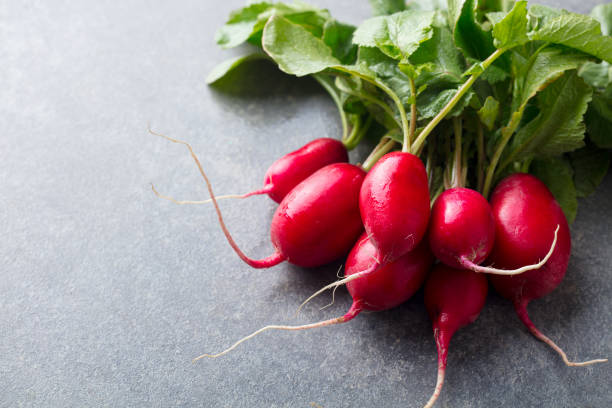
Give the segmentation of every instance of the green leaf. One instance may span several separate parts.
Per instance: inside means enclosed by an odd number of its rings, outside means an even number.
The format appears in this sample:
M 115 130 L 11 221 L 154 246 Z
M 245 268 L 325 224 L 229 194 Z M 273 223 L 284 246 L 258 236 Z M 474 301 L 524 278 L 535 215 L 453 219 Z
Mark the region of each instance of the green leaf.
M 396 59 L 404 59 L 409 57 L 418 47 L 421 43 L 432 37 L 433 34 L 431 26 L 433 22 L 434 12 L 428 11 L 404 11 L 388 16 L 381 16 L 372 18 L 365 21 L 358 27 L 354 34 L 353 41 L 359 45 L 369 47 L 377 47 L 384 53 L 390 57 Z
M 250 4 L 245 7 L 232 12 L 227 23 L 218 30 L 216 36 L 216 40 L 219 45 L 224 48 L 230 48 L 235 47 L 247 41 L 257 46 L 261 46 L 261 41 L 262 31 L 267 21 L 272 15 L 283 16 L 290 21 L 300 25 L 317 37 L 321 37 L 323 33 L 323 27 L 326 22 L 331 19 L 328 11 L 319 9 L 304 3 L 297 1 L 291 4 L 262 2 L 257 2 Z
M 406 7 L 405 0 L 369 0 L 372 8 L 373 15 L 380 16 L 392 14 L 401 11 L 405 10 Z
M 600 148 L 605 149 L 612 149 L 612 98 L 606 97 L 603 93 L 597 92 L 593 96 L 592 101 L 585 116 L 585 120 L 587 127 L 587 132 L 591 141 Z
M 455 42 L 458 47 L 465 51 L 467 56 L 480 61 L 484 60 L 495 51 L 495 47 L 493 43 L 493 39 L 491 32 L 484 30 L 477 20 L 476 11 L 476 0 L 448 0 L 448 8 L 449 22 L 452 29 Z
M 516 77 L 516 84 L 512 106 L 513 111 L 517 111 L 523 109 L 525 104 L 534 96 L 556 80 L 566 71 L 576 69 L 586 62 L 587 58 L 585 55 L 574 52 L 568 52 L 559 48 L 553 47 L 547 47 L 532 57 L 525 63 L 519 63 L 517 68 Z
M 417 109 L 421 119 L 427 119 L 435 117 L 450 101 L 457 93 L 457 89 L 446 89 L 440 92 L 436 91 L 431 92 L 428 88 L 417 99 Z M 448 114 L 445 118 L 454 117 L 460 115 L 467 106 L 469 106 L 471 98 L 475 95 L 472 91 L 468 91 Z
M 354 63 L 357 53 L 357 46 L 352 41 L 353 34 L 356 28 L 353 26 L 339 22 L 335 20 L 328 20 L 323 27 L 323 42 L 332 49 L 333 56 L 344 64 L 350 64 Z
M 480 12 L 485 13 L 500 12 L 504 13 L 513 8 L 514 0 L 478 0 L 478 8 Z
M 608 3 L 606 4 L 601 4 L 597 6 L 591 11 L 590 15 L 601 23 L 601 30 L 604 35 L 611 36 L 612 34 L 612 3 Z
M 250 54 L 236 57 L 226 60 L 214 67 L 212 71 L 209 74 L 206 79 L 206 84 L 213 84 L 224 78 L 238 67 L 248 62 L 255 60 L 261 59 L 265 59 L 268 57 L 266 55 L 260 52 Z
M 538 95 L 537 102 L 541 113 L 518 131 L 513 140 L 511 157 L 534 155 L 541 157 L 548 157 L 558 155 L 562 153 L 572 151 L 583 146 L 585 128 L 582 118 L 592 97 L 592 90 L 574 71 L 565 74 Z
M 486 99 L 484 104 L 480 110 L 478 110 L 478 115 L 481 121 L 489 131 L 492 131 L 499 113 L 500 104 L 496 99 L 489 95 Z
M 253 34 L 255 26 L 258 20 L 259 15 L 273 7 L 273 4 L 265 2 L 255 3 L 243 8 L 232 12 L 229 19 L 226 24 L 217 31 L 215 39 L 217 43 L 224 48 L 231 48 L 239 45 L 245 42 Z
M 497 48 L 508 49 L 525 43 L 529 41 L 527 34 L 527 1 L 518 1 L 507 15 L 493 26 L 493 36 L 495 39 L 495 45 Z
M 464 69 L 464 65 L 460 51 L 454 46 L 452 34 L 448 27 L 433 25 L 433 36 L 428 40 L 422 43 L 409 59 L 411 64 L 417 66 L 428 64 L 431 68 L 427 77 L 418 82 L 422 85 L 425 81 L 430 84 L 433 81 L 442 81 L 454 84 L 462 82 L 462 74 Z
M 298 76 L 303 76 L 321 71 L 332 66 L 341 65 L 340 61 L 333 56 L 332 51 L 326 44 L 303 27 L 293 23 L 282 17 L 276 16 L 269 19 L 263 31 L 262 45 L 265 51 L 278 65 L 282 71 Z
M 530 172 L 546 184 L 549 189 L 561 207 L 570 225 L 574 220 L 576 215 L 578 203 L 577 202 L 577 194 L 573 179 L 573 171 L 569 161 L 561 158 L 545 159 L 535 160 L 531 163 Z
M 571 163 L 574 170 L 574 181 L 578 197 L 586 197 L 593 193 L 597 187 L 603 180 L 607 173 L 610 165 L 610 152 L 605 150 L 599 149 L 592 146 L 588 146 L 570 154 Z
M 559 11 L 539 6 L 534 13 L 535 6 L 529 10 L 531 19 L 532 29 L 528 35 L 531 40 L 536 40 L 559 44 L 579 50 L 603 60 L 612 62 L 612 38 L 608 35 L 602 35 L 599 22 L 588 16 L 572 13 L 565 11 Z
M 612 83 L 612 66 L 605 61 L 600 63 L 588 62 L 581 67 L 579 71 L 579 76 L 583 78 L 587 83 L 595 88 L 604 88 Z

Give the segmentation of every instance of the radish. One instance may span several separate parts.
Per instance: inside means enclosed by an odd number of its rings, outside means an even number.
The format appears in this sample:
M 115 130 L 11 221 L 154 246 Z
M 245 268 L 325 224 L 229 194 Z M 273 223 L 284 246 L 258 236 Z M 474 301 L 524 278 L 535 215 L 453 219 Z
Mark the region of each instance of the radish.
M 433 406 L 440 394 L 444 381 L 449 343 L 454 333 L 459 329 L 475 321 L 485 304 L 488 288 L 486 277 L 482 274 L 463 269 L 455 269 L 443 264 L 438 264 L 434 268 L 425 285 L 425 291 L 424 298 L 426 307 L 433 324 L 434 337 L 438 353 L 438 371 L 435 391 L 425 406 L 429 408 Z
M 319 169 L 329 164 L 336 163 L 348 163 L 348 157 L 347 150 L 342 142 L 331 138 L 318 138 L 308 143 L 299 149 L 283 156 L 274 162 L 268 169 L 265 175 L 263 188 L 241 195 L 230 195 L 216 196 L 217 199 L 237 198 L 241 199 L 256 195 L 267 194 L 272 199 L 278 203 L 298 184 Z M 160 197 L 174 202 L 178 204 L 203 204 L 212 202 L 212 199 L 200 201 L 178 201 L 158 193 L 153 186 L 153 191 Z M 155 135 L 160 135 L 151 131 Z
M 393 308 L 407 300 L 416 292 L 423 282 L 434 260 L 428 246 L 424 242 L 416 248 L 394 261 L 378 267 L 367 276 L 347 283 L 347 288 L 353 299 L 353 302 L 348 312 L 342 316 L 316 323 L 299 326 L 287 326 L 273 325 L 265 327 L 240 340 L 223 352 L 214 355 L 206 354 L 198 357 L 193 361 L 206 357 L 219 357 L 231 351 L 246 340 L 250 339 L 263 332 L 271 329 L 295 331 L 321 327 L 348 322 L 358 315 L 362 310 L 375 311 L 381 311 Z M 366 234 L 363 234 L 349 254 L 346 263 L 346 276 L 352 276 L 369 267 L 372 263 L 377 251 Z
M 160 135 L 171 142 L 186 145 L 205 182 L 217 214 L 220 225 L 230 245 L 243 261 L 254 268 L 265 268 L 274 266 L 286 260 L 298 266 L 313 267 L 328 263 L 340 257 L 349 251 L 363 230 L 359 209 L 359 192 L 366 173 L 362 168 L 346 163 L 337 163 L 328 165 L 320 169 L 297 185 L 282 201 L 274 214 L 271 226 L 271 239 L 276 252 L 266 258 L 257 260 L 247 257 L 234 241 L 225 224 L 219 207 L 213 192 L 212 186 L 191 146 L 186 142 Z
M 359 203 L 361 214 L 365 229 L 377 250 L 376 259 L 381 264 L 394 260 L 415 248 L 422 239 L 426 231 L 430 212 L 430 201 L 427 176 L 425 168 L 421 160 L 415 155 L 405 152 L 393 152 L 385 155 L 373 166 L 364 181 L 360 192 Z
M 485 267 L 479 265 L 487 258 L 493 248 L 495 237 L 495 223 L 490 205 L 480 193 L 471 189 L 460 187 L 445 190 L 436 200 L 432 208 L 428 234 L 431 249 L 436 258 L 449 266 L 461 269 L 465 268 L 478 272 L 503 275 L 513 275 L 539 268 L 546 263 L 552 254 L 556 243 L 556 232 L 549 250 L 545 257 L 536 264 L 524 266 L 517 269 L 507 270 Z
M 512 301 L 517 314 L 520 319 L 534 336 L 554 349 L 568 366 L 583 366 L 608 360 L 594 360 L 582 362 L 570 362 L 564 352 L 551 340 L 539 331 L 530 320 L 527 311 L 527 306 L 530 301 L 545 296 L 558 286 L 566 273 L 570 255 L 571 243 L 569 227 L 561 208 L 546 186 L 534 176 L 526 174 L 514 174 L 502 180 L 491 195 L 491 204 L 496 226 L 496 240 L 489 259 L 497 265 L 506 268 L 513 268 L 524 263 L 531 263 L 540 258 L 547 250 L 548 242 L 556 226 L 559 226 L 558 239 L 555 249 L 547 263 L 540 268 L 514 277 L 491 276 L 490 280 L 496 290 L 504 297 Z

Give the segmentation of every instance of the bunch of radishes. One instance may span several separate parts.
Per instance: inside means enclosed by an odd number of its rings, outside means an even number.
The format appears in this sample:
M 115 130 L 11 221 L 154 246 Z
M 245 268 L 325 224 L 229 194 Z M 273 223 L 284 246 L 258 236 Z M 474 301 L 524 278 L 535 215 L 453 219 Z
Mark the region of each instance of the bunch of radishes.
M 271 238 L 276 253 L 261 260 L 250 259 L 237 247 L 225 225 L 210 183 L 191 147 L 187 144 L 205 180 L 221 225 L 229 243 L 242 260 L 254 268 L 267 268 L 285 261 L 304 267 L 320 267 L 349 253 L 345 263 L 346 278 L 323 289 L 345 282 L 354 302 L 344 316 L 304 326 L 268 326 L 241 340 L 222 353 L 203 356 L 216 357 L 228 352 L 244 341 L 267 329 L 300 330 L 347 322 L 364 310 L 381 311 L 395 307 L 407 300 L 425 283 L 425 304 L 432 321 L 439 360 L 437 386 L 427 406 L 432 406 L 441 391 L 450 339 L 456 330 L 474 321 L 484 306 L 488 288 L 485 273 L 493 274 L 490 281 L 499 293 L 513 302 L 518 316 L 534 335 L 554 348 L 568 365 L 585 365 L 608 360 L 593 360 L 579 363 L 569 362 L 563 351 L 536 329 L 525 311 L 528 302 L 546 295 L 559 285 L 567 269 L 570 252 L 570 232 L 563 212 L 546 186 L 534 176 L 520 173 L 508 176 L 498 184 L 489 202 L 477 191 L 462 187 L 450 188 L 437 197 L 431 210 L 427 176 L 423 162 L 413 154 L 399 151 L 387 153 L 366 173 L 363 167 L 347 163 L 347 155 L 341 143 L 330 139 L 318 139 L 276 161 L 267 171 L 263 188 L 258 194 L 266 193 L 279 204 L 271 222 Z M 498 268 L 479 266 L 487 260 Z M 439 261 L 434 266 L 434 255 Z
M 534 336 L 558 351 L 567 365 L 580 366 L 608 360 L 570 362 L 560 348 L 540 332 L 529 319 L 526 308 L 529 301 L 545 296 L 558 286 L 566 273 L 571 247 L 567 217 L 546 184 L 528 172 L 537 148 L 546 150 L 568 140 L 556 141 L 542 130 L 550 119 L 531 105 L 530 99 L 556 80 L 565 81 L 559 86 L 583 86 L 572 70 L 591 61 L 560 48 L 548 49 L 541 39 L 612 60 L 612 46 L 594 34 L 578 44 L 550 34 L 546 15 L 534 25 L 543 10 L 537 9 L 529 20 L 525 2 L 517 2 L 513 8 L 490 16 L 492 34 L 483 29 L 484 36 L 491 36 L 490 56 L 466 69 L 466 81 L 439 92 L 444 103 L 434 115 L 426 116 L 427 106 L 419 105 L 426 86 L 416 86 L 419 81 L 441 86 L 432 63 L 417 64 L 419 47 L 436 38 L 435 30 L 453 32 L 430 13 L 407 11 L 369 20 L 358 28 L 342 28 L 323 11 L 301 5 L 256 3 L 234 14 L 220 33 L 220 44 L 236 44 L 247 41 L 260 46 L 266 53 L 255 57 L 272 59 L 284 72 L 314 76 L 338 104 L 343 126 L 342 141 L 327 138 L 317 139 L 277 160 L 266 172 L 263 188 L 236 198 L 266 193 L 279 204 L 269 228 L 275 252 L 264 259 L 251 259 L 238 248 L 227 228 L 208 178 L 189 143 L 166 138 L 187 145 L 207 185 L 218 219 L 228 242 L 241 259 L 254 268 L 268 268 L 285 261 L 304 267 L 317 267 L 345 257 L 345 278 L 326 286 L 312 296 L 345 284 L 354 301 L 342 317 L 302 326 L 266 326 L 218 354 L 198 357 L 217 357 L 230 351 L 242 342 L 268 329 L 300 330 L 347 322 L 364 310 L 375 311 L 390 309 L 408 300 L 424 283 L 425 305 L 433 323 L 434 337 L 438 351 L 438 381 L 427 407 L 432 407 L 441 392 L 450 340 L 456 330 L 474 321 L 484 306 L 488 289 L 487 274 L 494 289 L 514 304 L 517 315 Z M 516 60 L 531 58 L 534 66 L 540 53 L 567 65 L 550 75 L 529 82 L 530 78 L 512 77 L 502 84 L 515 88 L 508 123 L 496 134 L 492 128 L 500 113 L 498 81 L 480 82 L 480 95 L 467 96 L 478 79 L 493 63 L 511 49 Z M 349 164 L 347 150 L 360 143 L 374 121 L 385 133 L 363 164 Z M 401 25 L 427 18 L 434 34 Z M 213 74 L 213 83 L 244 60 L 234 60 Z M 464 4 L 465 18 L 481 23 Z M 523 161 L 517 155 L 530 149 L 534 152 Z M 445 131 L 433 132 L 439 123 L 445 123 Z M 248 36 L 244 37 L 244 26 L 253 23 Z M 487 141 L 491 146 L 485 175 Z M 546 135 L 549 144 L 535 144 Z M 404 101 L 400 95 L 406 89 L 411 90 Z M 533 122 L 525 124 L 528 108 Z M 339 53 L 353 47 L 354 55 Z M 350 42 L 354 31 L 358 48 Z M 485 141 L 483 127 L 491 131 Z M 234 33 L 232 24 L 243 24 Z M 301 22 L 309 12 L 308 25 Z M 311 25 L 321 24 L 320 33 Z M 532 40 L 539 48 L 527 47 Z M 464 136 L 469 127 L 472 138 Z

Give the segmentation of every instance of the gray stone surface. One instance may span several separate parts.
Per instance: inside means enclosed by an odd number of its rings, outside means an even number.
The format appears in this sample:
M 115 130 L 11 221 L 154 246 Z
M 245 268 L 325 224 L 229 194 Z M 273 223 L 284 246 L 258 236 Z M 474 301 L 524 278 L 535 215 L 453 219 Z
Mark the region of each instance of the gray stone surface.
M 302 299 L 335 277 L 337 265 L 308 271 L 285 264 L 268 270 L 254 271 L 239 261 L 224 240 L 211 207 L 178 207 L 153 197 L 148 183 L 154 182 L 163 192 L 188 200 L 207 196 L 186 149 L 147 134 L 147 126 L 193 142 L 218 193 L 241 193 L 260 185 L 265 168 L 276 158 L 315 137 L 340 134 L 334 106 L 313 81 L 288 78 L 266 64 L 257 64 L 230 93 L 207 88 L 203 80 L 214 65 L 233 53 L 216 48 L 212 35 L 231 9 L 242 5 L 242 1 L 11 1 L 0 2 L 0 282 L 0 406 L 48 406 L 373 407 L 422 406 L 435 384 L 436 354 L 421 292 L 405 305 L 388 312 L 362 315 L 347 325 L 301 333 L 267 333 L 222 359 L 190 363 L 200 353 L 219 350 L 265 324 L 315 321 L 344 313 L 351 298 L 340 290 L 334 307 L 319 311 L 330 297 L 319 298 L 296 320 L 291 315 Z M 559 357 L 527 333 L 504 300 L 492 293 L 480 319 L 453 338 L 446 383 L 439 407 L 612 407 L 610 364 L 584 368 L 565 368 Z M 595 196 L 583 201 L 573 229 L 574 250 L 566 279 L 554 293 L 530 305 L 532 319 L 575 359 L 612 356 L 611 299 L 612 234 L 609 212 L 612 195 L 612 177 L 608 177 Z M 268 227 L 275 204 L 261 197 L 242 202 L 224 202 L 222 206 L 231 231 L 246 253 L 261 257 L 271 252 Z M 357 22 L 369 15 L 367 2 L 316 0 L 315 4 L 328 6 L 339 19 Z M 586 12 L 596 1 L 565 2 L 569 9 Z

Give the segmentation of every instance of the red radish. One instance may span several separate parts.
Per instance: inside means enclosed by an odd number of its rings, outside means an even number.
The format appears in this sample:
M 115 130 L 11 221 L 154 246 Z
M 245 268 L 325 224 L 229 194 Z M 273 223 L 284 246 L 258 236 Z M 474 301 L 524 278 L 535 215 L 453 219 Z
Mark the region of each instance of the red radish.
M 382 266 L 366 276 L 350 281 L 346 285 L 349 292 L 355 302 L 360 302 L 365 310 L 374 311 L 380 311 L 390 309 L 399 305 L 409 299 L 421 286 L 434 260 L 433 256 L 426 242 L 422 241 L 416 248 L 392 262 Z M 368 269 L 373 262 L 377 254 L 377 250 L 367 235 L 363 234 L 347 258 L 345 266 L 347 278 L 362 271 Z
M 454 333 L 459 329 L 475 321 L 485 304 L 488 288 L 486 277 L 482 274 L 463 269 L 455 269 L 443 264 L 438 264 L 434 268 L 425 285 L 425 293 L 424 298 L 426 307 L 433 324 L 433 328 L 438 354 L 438 371 L 435 391 L 424 408 L 429 408 L 433 406 L 440 394 L 444 381 L 449 344 Z
M 404 152 L 392 152 L 382 157 L 372 168 L 365 179 L 360 193 L 359 202 L 362 219 L 367 233 L 378 251 L 376 257 L 379 263 L 383 264 L 396 259 L 416 247 L 422 239 L 426 231 L 430 212 L 430 201 L 427 176 L 425 168 L 421 160 L 415 155 Z
M 390 309 L 397 306 L 407 300 L 416 292 L 423 282 L 432 264 L 434 259 L 427 245 L 424 241 L 417 248 L 394 261 L 378 268 L 363 278 L 349 282 L 347 288 L 353 299 L 352 305 L 347 313 L 343 316 L 316 323 L 299 326 L 283 326 L 275 325 L 267 326 L 242 339 L 223 352 L 213 355 L 207 354 L 197 357 L 194 361 L 204 357 L 218 357 L 229 352 L 245 341 L 252 338 L 262 332 L 273 329 L 295 331 L 321 327 L 348 322 L 358 315 L 362 310 L 379 311 Z M 366 235 L 364 233 L 348 255 L 346 263 L 346 276 L 353 276 L 368 268 L 374 262 L 373 257 L 378 252 Z
M 225 224 L 219 207 L 213 192 L 211 184 L 191 146 L 186 142 L 159 135 L 172 142 L 186 145 L 204 180 L 216 211 L 220 225 L 230 245 L 243 261 L 254 268 L 267 268 L 278 264 L 286 260 L 299 266 L 312 267 L 323 265 L 340 257 L 349 251 L 363 230 L 359 212 L 359 192 L 366 173 L 362 168 L 346 163 L 337 163 L 328 165 L 320 169 L 297 185 L 282 201 L 274 214 L 271 226 L 271 239 L 276 251 L 268 257 L 258 260 L 250 258 L 243 253 L 233 239 Z
M 536 264 L 520 267 L 519 269 L 505 270 L 488 267 L 479 266 L 488 256 L 492 250 L 495 238 L 495 223 L 490 205 L 480 193 L 471 189 L 459 187 L 446 190 L 437 198 L 433 206 L 429 223 L 428 236 L 431 249 L 434 255 L 445 264 L 452 267 L 469 269 L 478 272 L 505 275 L 514 275 L 538 268 L 545 264 L 553 252 L 556 242 L 554 238 L 547 255 Z
M 268 169 L 265 175 L 263 188 L 241 195 L 230 195 L 216 196 L 215 199 L 238 198 L 245 198 L 255 195 L 265 194 L 278 203 L 299 183 L 321 168 L 329 164 L 349 162 L 347 150 L 342 142 L 331 138 L 317 138 L 297 150 L 287 154 L 275 161 Z M 159 196 L 179 204 L 203 204 L 212 202 L 212 199 L 201 201 L 178 201 L 160 194 L 153 188 L 154 192 Z
M 294 264 L 305 267 L 319 266 L 330 262 L 346 254 L 354 244 L 363 230 L 358 205 L 359 190 L 366 174 L 360 167 L 346 163 L 337 163 L 323 167 L 294 188 L 281 202 L 272 219 L 271 230 L 272 242 L 278 253 Z
M 280 203 L 289 192 L 302 181 L 321 168 L 334 163 L 348 163 L 348 154 L 346 148 L 340 141 L 330 138 L 319 138 L 310 142 L 299 149 L 283 156 L 272 164 L 268 169 L 264 178 L 264 187 L 260 190 L 247 194 L 250 195 L 267 193 L 274 201 Z
M 546 186 L 534 176 L 526 174 L 514 174 L 502 180 L 491 195 L 491 204 L 496 226 L 496 241 L 489 259 L 497 265 L 504 268 L 512 268 L 540 259 L 546 252 L 555 227 L 559 226 L 557 245 L 548 262 L 539 269 L 512 277 L 490 276 L 491 283 L 501 295 L 511 300 L 520 319 L 535 337 L 547 344 L 560 354 L 566 364 L 570 366 L 581 366 L 608 360 L 594 360 L 578 363 L 570 362 L 564 352 L 551 340 L 540 332 L 529 319 L 526 307 L 530 301 L 545 296 L 558 286 L 566 273 L 571 249 L 571 241 L 569 227 L 561 208 Z

